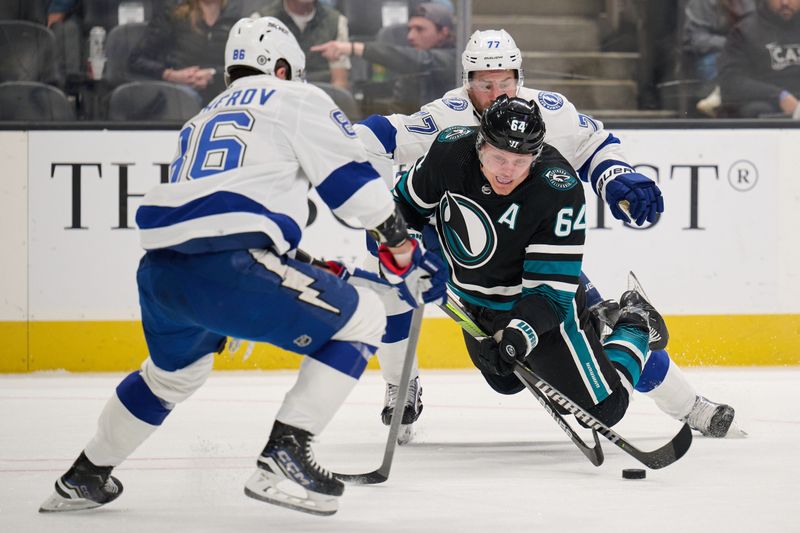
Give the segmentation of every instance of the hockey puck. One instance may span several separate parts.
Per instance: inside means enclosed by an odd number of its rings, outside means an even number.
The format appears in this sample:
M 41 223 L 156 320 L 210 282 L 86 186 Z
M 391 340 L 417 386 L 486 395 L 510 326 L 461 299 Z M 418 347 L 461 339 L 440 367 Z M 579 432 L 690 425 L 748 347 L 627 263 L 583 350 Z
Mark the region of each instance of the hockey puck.
M 622 469 L 622 477 L 625 479 L 646 479 L 646 471 L 643 469 Z

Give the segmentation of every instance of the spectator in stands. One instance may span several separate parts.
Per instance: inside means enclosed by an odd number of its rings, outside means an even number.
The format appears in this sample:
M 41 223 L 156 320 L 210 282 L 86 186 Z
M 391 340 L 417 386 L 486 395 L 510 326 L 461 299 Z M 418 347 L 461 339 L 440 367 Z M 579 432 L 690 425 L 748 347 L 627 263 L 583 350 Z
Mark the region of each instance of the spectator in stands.
M 456 57 L 453 13 L 447 6 L 438 3 L 426 2 L 417 6 L 409 18 L 407 39 L 408 45 L 404 46 L 385 42 L 339 42 L 331 41 L 311 48 L 311 52 L 318 52 L 330 60 L 352 55 L 361 56 L 368 61 L 379 64 L 400 75 L 394 84 L 394 99 L 396 107 L 391 111 L 408 113 L 418 109 L 423 104 L 438 98 L 456 85 Z
M 77 8 L 78 0 L 50 0 L 47 11 L 47 26 L 50 27 L 57 23 L 62 22 L 74 12 Z
M 720 58 L 720 79 L 722 102 L 742 117 L 758 117 L 764 115 L 781 114 L 800 119 L 800 107 L 798 103 L 800 88 L 800 0 L 759 0 L 756 12 L 736 25 L 729 35 Z
M 282 21 L 295 36 L 306 55 L 306 77 L 311 81 L 324 81 L 345 89 L 348 87 L 348 73 L 351 67 L 349 57 L 343 56 L 328 60 L 317 54 L 308 53 L 312 46 L 329 41 L 339 41 L 347 44 L 349 39 L 347 18 L 331 6 L 316 0 L 274 0 L 258 11 L 261 16 L 272 16 Z
M 683 37 L 684 48 L 691 62 L 694 73 L 700 81 L 717 83 L 717 59 L 724 46 L 729 30 L 745 16 L 755 10 L 755 0 L 690 0 L 685 9 L 685 23 Z M 717 84 L 712 93 L 697 104 L 698 110 L 710 116 L 715 116 L 716 110 L 721 104 L 719 87 Z
M 164 2 L 159 11 L 155 12 L 145 34 L 130 56 L 130 70 L 154 78 L 188 86 L 197 90 L 205 103 L 224 89 L 223 66 L 225 45 L 230 29 L 242 15 L 242 3 L 238 0 L 182 0 L 176 6 L 174 2 Z

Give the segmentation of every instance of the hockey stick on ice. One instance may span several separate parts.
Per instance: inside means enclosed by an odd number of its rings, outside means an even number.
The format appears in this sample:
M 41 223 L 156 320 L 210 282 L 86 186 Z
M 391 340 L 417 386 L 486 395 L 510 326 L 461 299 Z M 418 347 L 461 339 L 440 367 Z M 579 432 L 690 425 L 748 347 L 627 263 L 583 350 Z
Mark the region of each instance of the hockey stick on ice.
M 353 474 L 333 473 L 335 477 L 341 481 L 356 484 L 374 484 L 381 483 L 387 480 L 391 467 L 404 410 L 399 402 L 393 412 L 382 463 L 376 470 L 362 474 Z M 424 312 L 424 304 L 413 310 L 408 345 L 407 347 L 398 390 L 398 398 L 402 399 L 406 397 L 410 382 L 410 376 L 413 365 L 419 333 Z
M 399 433 L 404 409 L 400 408 L 394 408 L 392 416 L 382 463 L 376 470 L 361 474 L 349 474 L 332 472 L 334 476 L 341 481 L 356 484 L 374 484 L 381 483 L 387 480 L 391 467 Z M 398 391 L 398 398 L 406 398 L 410 382 L 410 376 L 415 356 L 424 310 L 424 304 L 419 306 L 413 311 L 409 335 L 409 340 L 406 351 Z M 300 249 L 296 249 L 295 259 L 328 270 L 328 265 Z
M 692 440 L 691 430 L 688 424 L 684 424 L 680 431 L 667 443 L 658 449 L 649 452 L 638 449 L 621 436 L 605 425 L 567 397 L 562 394 L 528 367 L 517 362 L 514 371 L 518 378 L 522 380 L 529 390 L 535 389 L 543 393 L 550 401 L 559 405 L 571 412 L 581 421 L 595 431 L 602 434 L 614 444 L 649 468 L 654 469 L 662 468 L 671 464 L 683 457 L 690 447 Z M 478 339 L 487 335 L 478 336 L 473 334 L 481 331 L 479 326 L 472 321 L 468 314 L 458 302 L 448 296 L 447 304 L 442 307 L 449 316 L 454 316 L 448 311 L 457 312 L 456 321 L 461 325 L 466 322 L 470 323 L 469 329 L 464 328 L 467 333 L 474 336 Z
M 592 432 L 595 444 L 592 448 L 586 444 L 557 410 L 546 395 L 537 388 L 531 385 L 519 372 L 514 371 L 518 378 L 571 440 L 593 465 L 600 466 L 604 460 L 604 455 L 596 430 Z M 445 313 L 456 321 L 461 328 L 474 338 L 478 339 L 488 336 L 474 321 L 467 312 L 458 302 L 449 295 L 447 301 L 441 308 Z

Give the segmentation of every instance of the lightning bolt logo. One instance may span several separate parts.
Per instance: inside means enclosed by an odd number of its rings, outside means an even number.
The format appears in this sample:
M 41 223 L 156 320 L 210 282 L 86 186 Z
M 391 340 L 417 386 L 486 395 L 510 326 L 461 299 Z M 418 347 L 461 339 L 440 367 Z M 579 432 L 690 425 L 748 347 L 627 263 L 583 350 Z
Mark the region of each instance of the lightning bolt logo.
M 319 298 L 320 291 L 312 287 L 316 279 L 307 275 L 302 272 L 280 262 L 280 260 L 270 253 L 259 253 L 255 254 L 251 253 L 254 259 L 268 270 L 278 275 L 281 279 L 281 286 L 297 292 L 299 300 L 338 315 L 342 312 L 340 309 Z

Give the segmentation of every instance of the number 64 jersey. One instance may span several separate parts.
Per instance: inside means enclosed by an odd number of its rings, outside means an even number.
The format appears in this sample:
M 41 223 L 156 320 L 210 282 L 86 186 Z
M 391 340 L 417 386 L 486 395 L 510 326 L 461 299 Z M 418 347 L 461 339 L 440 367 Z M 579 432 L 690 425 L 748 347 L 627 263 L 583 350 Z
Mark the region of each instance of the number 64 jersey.
M 308 218 L 307 192 L 311 184 L 337 216 L 356 218 L 366 228 L 374 228 L 390 216 L 394 208 L 391 195 L 375 169 L 367 161 L 367 155 L 345 115 L 321 89 L 308 84 L 260 75 L 238 79 L 187 123 L 179 134 L 178 153 L 170 169 L 170 182 L 156 186 L 145 195 L 136 216 L 142 246 L 148 250 L 168 248 L 185 253 L 200 253 L 249 248 L 271 248 L 279 255 L 297 247 Z
M 478 128 L 458 126 L 440 132 L 427 154 L 400 177 L 394 189 L 395 200 L 406 221 L 418 231 L 426 222 L 435 224 L 443 254 L 449 266 L 449 288 L 470 304 L 512 314 L 528 322 L 539 335 L 559 326 L 568 315 L 579 283 L 586 226 L 584 191 L 573 169 L 555 148 L 547 144 L 525 180 L 508 195 L 496 195 L 482 173 L 475 145 Z

